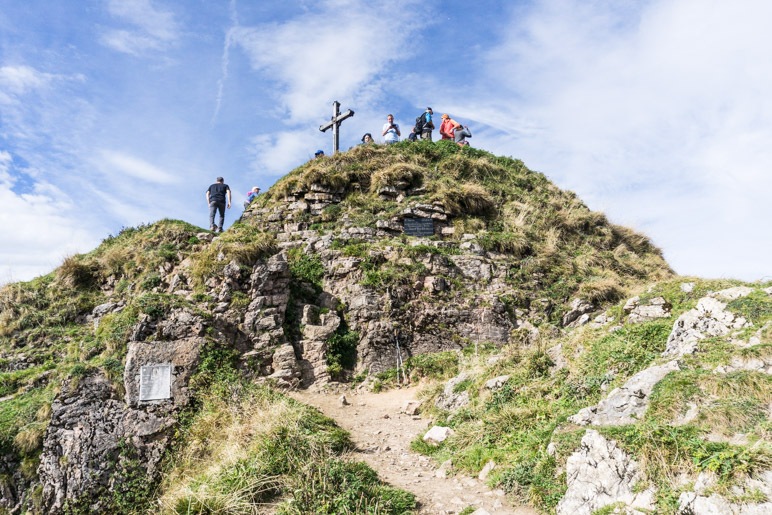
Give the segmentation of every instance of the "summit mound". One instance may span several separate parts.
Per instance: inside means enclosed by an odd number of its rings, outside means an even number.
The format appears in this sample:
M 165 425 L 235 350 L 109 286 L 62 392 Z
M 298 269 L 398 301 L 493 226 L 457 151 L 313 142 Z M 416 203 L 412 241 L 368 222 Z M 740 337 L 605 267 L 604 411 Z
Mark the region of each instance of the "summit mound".
M 32 281 L 7 285 L 0 292 L 0 442 L 3 474 L 0 504 L 13 513 L 141 512 L 160 499 L 163 507 L 180 513 L 227 512 L 226 506 L 240 506 L 249 513 L 270 505 L 286 514 L 311 501 L 349 511 L 380 509 L 380 513 L 403 513 L 412 497 L 380 483 L 373 474 L 341 458 L 351 443 L 329 420 L 305 410 L 268 387 L 321 388 L 332 383 L 378 385 L 419 377 L 446 366 L 448 353 L 528 352 L 571 329 L 606 316 L 607 310 L 648 284 L 674 276 L 658 249 L 643 235 L 616 225 L 517 160 L 450 143 L 406 142 L 388 146 L 363 146 L 299 166 L 253 202 L 229 230 L 218 236 L 181 221 L 165 220 L 112 235 L 91 253 L 69 257 L 53 272 Z M 140 385 L 146 366 L 169 365 L 169 397 L 150 399 Z M 405 232 L 415 222 L 429 233 L 421 238 Z M 287 460 L 271 461 L 267 447 Z M 367 478 L 351 487 L 352 477 Z

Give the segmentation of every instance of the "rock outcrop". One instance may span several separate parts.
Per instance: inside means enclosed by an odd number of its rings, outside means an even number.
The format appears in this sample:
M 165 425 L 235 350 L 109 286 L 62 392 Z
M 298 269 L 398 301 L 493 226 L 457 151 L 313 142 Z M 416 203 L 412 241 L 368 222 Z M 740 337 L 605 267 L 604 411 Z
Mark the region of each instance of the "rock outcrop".
M 566 479 L 568 487 L 566 493 L 557 506 L 557 515 L 590 515 L 596 510 L 612 504 L 620 504 L 644 512 L 653 512 L 655 492 L 651 490 L 638 491 L 636 486 L 642 478 L 640 466 L 612 441 L 607 440 L 595 430 L 588 430 L 582 439 L 582 447 L 568 458 L 566 466 Z

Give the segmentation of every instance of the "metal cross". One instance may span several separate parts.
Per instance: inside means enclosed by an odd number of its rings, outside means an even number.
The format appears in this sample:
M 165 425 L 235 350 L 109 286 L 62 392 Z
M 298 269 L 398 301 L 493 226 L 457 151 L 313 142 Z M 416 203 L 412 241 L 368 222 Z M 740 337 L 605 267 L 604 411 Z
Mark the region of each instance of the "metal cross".
M 333 101 L 333 116 L 329 122 L 319 127 L 319 131 L 325 132 L 332 127 L 333 141 L 333 155 L 339 151 L 339 128 L 342 121 L 354 115 L 354 111 L 348 109 L 345 113 L 341 114 L 339 109 L 341 104 L 337 101 Z

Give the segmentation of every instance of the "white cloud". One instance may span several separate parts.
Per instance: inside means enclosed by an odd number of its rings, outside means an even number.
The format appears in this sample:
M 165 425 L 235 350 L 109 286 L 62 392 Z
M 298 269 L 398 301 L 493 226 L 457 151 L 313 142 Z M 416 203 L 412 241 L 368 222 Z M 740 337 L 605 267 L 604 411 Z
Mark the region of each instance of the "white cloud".
M 745 233 L 760 220 L 772 220 L 772 209 L 763 197 L 772 189 L 772 174 L 768 173 L 772 135 L 772 70 L 768 65 L 768 49 L 772 47 L 772 34 L 764 24 L 772 15 L 772 4 L 764 1 L 704 2 L 693 0 L 667 0 L 642 4 L 560 1 L 540 2 L 527 11 L 517 10 L 501 43 L 483 59 L 489 65 L 481 80 L 485 85 L 466 96 L 483 100 L 495 88 L 494 99 L 513 97 L 516 102 L 494 104 L 481 100 L 467 112 L 488 113 L 492 122 L 517 140 L 495 142 L 498 151 L 515 148 L 526 164 L 551 176 L 561 186 L 577 191 L 594 209 L 606 209 L 611 219 L 646 231 L 660 245 L 679 272 L 724 276 L 748 253 L 772 253 L 772 239 Z M 753 279 L 772 274 L 772 264 L 764 267 L 740 267 L 742 278 Z
M 274 180 L 303 162 L 303 156 L 307 159 L 311 159 L 316 148 L 310 149 L 305 133 L 292 131 L 285 131 L 267 135 L 262 135 L 252 138 L 252 147 L 251 152 L 254 157 L 254 169 L 260 176 L 261 181 L 270 176 Z
M 320 2 L 319 12 L 308 13 L 281 24 L 237 28 L 233 33 L 233 41 L 241 46 L 249 57 L 253 66 L 281 85 L 275 92 L 282 108 L 288 110 L 290 122 L 295 123 L 318 117 L 332 101 L 352 98 L 367 82 L 371 89 L 391 61 L 405 58 L 409 52 L 409 39 L 420 17 L 420 6 L 414 2 L 409 5 L 363 3 L 350 0 Z
M 0 284 L 7 281 L 27 279 L 54 268 L 69 254 L 88 251 L 99 241 L 94 236 L 93 224 L 79 222 L 78 206 L 63 192 L 49 183 L 41 182 L 26 185 L 30 193 L 18 194 L 10 189 L 16 181 L 13 176 L 13 160 L 8 152 L 0 151 L 0 204 L 3 208 L 0 212 L 0 240 L 3 244 L 0 248 Z
M 150 50 L 163 50 L 177 39 L 179 33 L 179 29 L 172 12 L 161 10 L 153 6 L 150 0 L 109 0 L 107 7 L 108 12 L 113 16 L 126 22 L 131 25 L 131 29 L 112 29 L 104 31 L 101 38 L 103 43 L 117 51 L 134 55 L 138 55 Z
M 4 66 L 0 67 L 0 91 L 4 91 L 16 95 L 20 95 L 32 90 L 40 89 L 48 85 L 55 76 L 51 74 L 40 72 L 30 66 Z

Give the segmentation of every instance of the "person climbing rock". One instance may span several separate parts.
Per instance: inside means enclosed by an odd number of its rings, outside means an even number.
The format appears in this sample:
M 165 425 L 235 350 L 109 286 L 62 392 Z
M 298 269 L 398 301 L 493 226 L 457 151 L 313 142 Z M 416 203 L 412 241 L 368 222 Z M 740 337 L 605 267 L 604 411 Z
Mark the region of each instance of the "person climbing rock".
M 244 205 L 245 210 L 253 200 L 259 195 L 260 189 L 258 186 L 253 186 L 253 187 L 248 193 Z
M 223 177 L 217 177 L 215 183 L 211 185 L 206 192 L 206 200 L 209 207 L 209 214 L 210 230 L 214 232 L 222 232 L 223 230 L 226 205 L 229 210 L 231 206 L 231 191 L 228 185 L 224 183 Z M 219 225 L 215 225 L 215 216 L 219 210 Z

